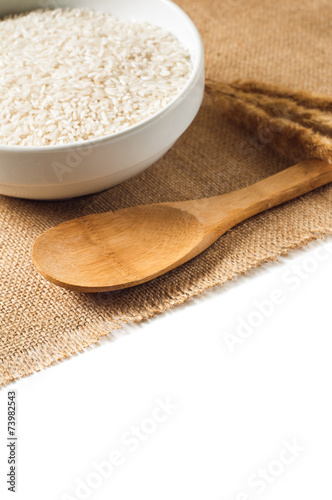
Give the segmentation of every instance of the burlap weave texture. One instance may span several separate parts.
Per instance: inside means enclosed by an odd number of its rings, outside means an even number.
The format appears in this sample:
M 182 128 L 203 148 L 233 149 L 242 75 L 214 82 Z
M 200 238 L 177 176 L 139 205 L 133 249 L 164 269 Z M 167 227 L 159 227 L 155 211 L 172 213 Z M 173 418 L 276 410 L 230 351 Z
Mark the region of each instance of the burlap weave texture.
M 222 119 L 207 97 L 194 123 L 165 157 L 140 175 L 103 193 L 62 202 L 38 202 L 0 197 L 0 383 L 5 384 L 18 377 L 29 374 L 90 345 L 125 322 L 144 320 L 255 267 L 311 240 L 332 233 L 332 184 L 300 198 L 248 220 L 230 231 L 202 254 L 179 268 L 146 284 L 115 293 L 84 295 L 63 290 L 46 282 L 36 271 L 31 263 L 30 254 L 34 239 L 45 230 L 64 221 L 86 214 L 111 210 L 147 203 L 190 199 L 217 194 L 243 187 L 291 165 L 293 161 L 278 156 L 269 149 L 269 145 Z M 260 80 L 324 94 L 332 94 L 331 48 L 332 34 L 332 4 L 328 0 L 178 0 L 178 4 L 189 14 L 201 32 L 205 48 L 207 77 L 226 82 L 239 78 Z

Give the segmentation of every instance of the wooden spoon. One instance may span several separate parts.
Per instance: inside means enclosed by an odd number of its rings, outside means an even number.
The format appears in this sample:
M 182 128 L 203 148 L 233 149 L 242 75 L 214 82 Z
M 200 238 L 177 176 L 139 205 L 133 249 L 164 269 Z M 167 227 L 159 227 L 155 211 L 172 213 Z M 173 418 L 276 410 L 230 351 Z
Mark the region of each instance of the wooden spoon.
M 317 160 L 307 160 L 255 184 L 240 190 L 214 197 L 181 202 L 171 202 L 138 206 L 100 214 L 94 214 L 63 223 L 39 236 L 33 245 L 32 258 L 35 266 L 46 279 L 65 288 L 81 292 L 95 292 L 115 290 L 140 284 L 152 279 L 176 267 L 193 258 L 209 246 L 231 227 L 250 217 L 308 192 L 332 181 L 332 164 Z

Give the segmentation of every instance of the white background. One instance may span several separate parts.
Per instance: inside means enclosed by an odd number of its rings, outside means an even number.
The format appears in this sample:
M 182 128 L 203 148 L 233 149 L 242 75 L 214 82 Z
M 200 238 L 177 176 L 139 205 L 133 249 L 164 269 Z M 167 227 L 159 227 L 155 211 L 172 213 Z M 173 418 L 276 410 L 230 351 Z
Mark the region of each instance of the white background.
M 332 393 L 331 388 L 332 374 L 331 301 L 332 239 L 312 243 L 275 263 L 266 265 L 224 286 L 144 324 L 125 327 L 115 341 L 105 339 L 97 346 L 45 370 L 5 387 L 0 393 L 0 499 L 63 500 L 85 498 L 96 500 L 168 499 L 251 500 L 258 499 L 281 500 L 331 498 L 332 442 Z M 7 454 L 6 443 L 6 416 L 7 390 L 17 390 L 18 416 L 18 483 L 16 495 L 6 491 Z M 96 474 L 96 466 L 111 459 L 114 452 L 121 452 L 121 464 L 107 469 L 108 478 Z M 168 412 L 156 409 L 160 402 L 172 405 Z M 134 426 L 141 428 L 141 439 L 132 437 Z M 292 446 L 298 449 L 292 454 L 286 448 Z M 279 298 L 273 306 L 271 298 Z

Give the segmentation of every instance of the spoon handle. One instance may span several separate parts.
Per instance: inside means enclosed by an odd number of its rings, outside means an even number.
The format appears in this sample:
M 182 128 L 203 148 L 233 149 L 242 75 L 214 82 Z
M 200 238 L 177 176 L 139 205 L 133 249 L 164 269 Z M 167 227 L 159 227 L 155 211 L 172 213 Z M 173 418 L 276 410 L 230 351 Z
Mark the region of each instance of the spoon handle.
M 243 189 L 238 192 L 239 196 L 241 195 L 243 207 L 248 211 L 245 215 L 249 217 L 265 210 L 269 209 L 307 193 L 332 181 L 332 164 L 324 161 L 316 160 L 307 160 L 280 172 L 255 184 Z
M 307 193 L 332 181 L 332 163 L 319 160 L 306 160 L 265 179 L 242 189 L 211 198 L 199 200 L 192 202 L 182 202 L 183 206 L 188 204 L 186 208 L 210 229 L 215 228 L 221 234 L 230 228 L 250 217 Z

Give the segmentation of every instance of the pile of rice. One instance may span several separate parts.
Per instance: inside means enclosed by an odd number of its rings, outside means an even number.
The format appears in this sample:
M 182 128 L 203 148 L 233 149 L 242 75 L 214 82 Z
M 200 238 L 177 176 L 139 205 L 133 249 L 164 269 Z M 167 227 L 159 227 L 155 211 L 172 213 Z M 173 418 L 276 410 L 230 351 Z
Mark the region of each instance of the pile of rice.
M 43 146 L 72 143 L 109 135 L 122 130 L 152 116 L 174 99 L 188 81 L 192 67 L 189 53 L 173 35 L 162 29 L 145 23 L 119 20 L 107 14 L 84 9 L 58 9 L 54 10 L 37 10 L 22 15 L 7 17 L 0 21 L 0 145 Z

